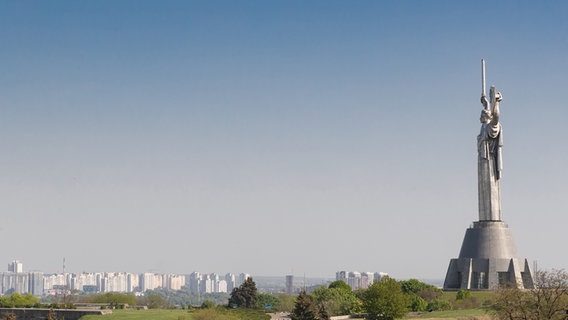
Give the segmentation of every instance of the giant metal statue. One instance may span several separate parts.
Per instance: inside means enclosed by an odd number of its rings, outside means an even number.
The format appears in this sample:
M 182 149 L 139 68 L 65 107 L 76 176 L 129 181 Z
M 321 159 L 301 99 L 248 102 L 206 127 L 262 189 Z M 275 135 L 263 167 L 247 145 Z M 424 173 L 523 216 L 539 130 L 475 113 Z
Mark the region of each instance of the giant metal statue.
M 534 288 L 530 267 L 527 259 L 522 258 L 518 255 L 511 230 L 501 218 L 500 197 L 500 183 L 502 168 L 501 150 L 502 146 L 502 129 L 500 121 L 500 103 L 502 96 L 493 85 L 490 89 L 489 99 L 487 99 L 485 87 L 485 63 L 482 59 L 482 87 L 481 102 L 483 106 L 480 119 L 481 123 L 481 129 L 477 138 L 478 160 L 478 199 L 479 221 L 475 221 L 466 231 L 458 257 L 450 260 L 444 284 L 444 290 L 493 290 L 505 285 L 528 289 Z
M 487 100 L 485 86 L 485 61 L 482 59 L 482 91 L 481 102 L 484 107 L 480 115 L 481 127 L 480 133 L 477 138 L 478 150 L 478 181 L 479 221 L 501 221 L 500 192 L 500 182 L 502 167 L 502 158 L 501 154 L 502 144 L 502 128 L 499 119 L 500 115 L 499 104 L 502 99 L 501 93 L 497 91 L 493 85 L 490 89 L 490 101 Z

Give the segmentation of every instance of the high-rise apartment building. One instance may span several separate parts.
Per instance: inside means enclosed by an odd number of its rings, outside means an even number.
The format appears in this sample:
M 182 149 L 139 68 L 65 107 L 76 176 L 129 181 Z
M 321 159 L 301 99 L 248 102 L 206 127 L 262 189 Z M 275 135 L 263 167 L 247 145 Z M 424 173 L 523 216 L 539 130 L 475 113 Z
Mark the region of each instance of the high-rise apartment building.
M 374 280 L 376 281 L 380 281 L 382 277 L 388 276 L 388 274 L 383 272 L 375 272 L 374 275 Z
M 211 274 L 203 274 L 201 278 L 200 287 L 200 293 L 212 293 L 214 288 L 214 282 L 211 277 Z
M 293 280 L 294 282 L 294 276 L 292 275 L 286 275 L 286 282 L 285 280 L 286 292 L 288 294 L 292 294 L 294 291 L 294 285 Z
M 240 274 L 239 275 L 238 282 L 238 286 L 239 286 L 244 283 L 247 279 L 251 277 L 250 274 L 242 273 Z
M 361 288 L 361 273 L 360 273 L 356 271 L 352 271 L 348 273 L 347 283 L 351 288 L 352 290 L 356 290 L 360 288 Z
M 360 288 L 365 289 L 369 287 L 374 281 L 374 273 L 372 272 L 362 272 L 361 275 L 361 279 Z
M 191 293 L 196 295 L 199 294 L 201 285 L 200 283 L 201 281 L 201 273 L 197 272 L 194 272 L 190 274 L 189 281 L 189 285 L 190 291 Z
M 43 294 L 44 292 L 44 276 L 42 272 L 29 272 L 28 275 L 28 293 L 30 293 L 35 296 L 39 296 Z
M 8 264 L 8 271 L 10 272 L 19 273 L 23 273 L 23 263 L 17 260 L 13 260 L 12 262 Z
M 144 273 L 140 275 L 140 289 L 143 293 L 144 292 L 148 290 L 152 290 L 156 288 L 157 287 L 155 282 L 156 278 L 154 274 L 152 273 Z
M 232 291 L 236 286 L 237 288 L 236 281 L 236 277 L 235 275 L 231 273 L 227 273 L 225 276 L 225 280 L 227 284 L 227 292 L 232 292 Z
M 127 292 L 132 293 L 130 292 L 134 292 L 140 288 L 139 285 L 139 276 L 138 274 L 128 273 L 127 278 Z
M 339 271 L 337 272 L 336 273 L 336 280 L 340 280 L 345 282 L 346 284 L 347 282 L 348 272 L 346 271 Z
M 185 281 L 186 283 L 185 277 L 184 275 L 166 274 L 164 276 L 165 289 L 166 288 L 170 290 L 181 290 L 184 285 L 185 287 Z

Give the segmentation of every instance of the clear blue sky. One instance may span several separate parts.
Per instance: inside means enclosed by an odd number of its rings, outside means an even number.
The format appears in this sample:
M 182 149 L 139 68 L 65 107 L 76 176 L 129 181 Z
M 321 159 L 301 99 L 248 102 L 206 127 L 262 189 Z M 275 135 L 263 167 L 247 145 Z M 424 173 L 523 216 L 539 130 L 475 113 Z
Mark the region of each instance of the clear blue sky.
M 0 263 L 19 258 L 27 270 L 60 271 L 65 256 L 68 271 L 247 272 L 256 275 L 334 276 L 336 270 L 385 271 L 397 278 L 444 278 L 450 258 L 457 257 L 466 228 L 477 218 L 476 138 L 479 128 L 480 58 L 487 60 L 487 81 L 503 92 L 502 119 L 504 129 L 503 218 L 513 230 L 520 254 L 546 268 L 568 268 L 568 257 L 561 251 L 568 222 L 566 199 L 568 192 L 568 121 L 566 79 L 568 72 L 568 3 L 553 1 L 478 1 L 469 3 L 450 1 L 117 1 L 0 1 L 0 214 Z

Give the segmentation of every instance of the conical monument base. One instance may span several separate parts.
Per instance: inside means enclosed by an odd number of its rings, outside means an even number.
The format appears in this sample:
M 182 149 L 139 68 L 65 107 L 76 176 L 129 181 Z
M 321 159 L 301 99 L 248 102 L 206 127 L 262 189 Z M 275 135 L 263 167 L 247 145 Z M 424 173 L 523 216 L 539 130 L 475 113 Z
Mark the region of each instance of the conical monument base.
M 519 258 L 511 231 L 503 221 L 476 221 L 466 232 L 458 258 L 450 261 L 444 284 L 444 290 L 494 290 L 503 285 L 515 285 L 520 288 L 528 289 L 535 287 L 527 258 Z

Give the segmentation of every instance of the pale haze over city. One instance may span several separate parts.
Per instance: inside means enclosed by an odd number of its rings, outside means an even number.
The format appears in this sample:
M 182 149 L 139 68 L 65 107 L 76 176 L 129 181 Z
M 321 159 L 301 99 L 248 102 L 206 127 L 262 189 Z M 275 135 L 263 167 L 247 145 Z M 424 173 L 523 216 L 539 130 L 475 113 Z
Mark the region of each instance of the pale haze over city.
M 512 230 L 520 254 L 544 268 L 568 268 L 568 256 L 558 251 L 568 224 L 566 197 L 568 190 L 568 89 L 568 2 L 477 1 L 468 3 L 455 1 L 117 1 L 0 1 L 0 123 L 1 265 L 18 258 L 28 271 L 61 272 L 64 257 L 68 272 L 127 271 L 189 274 L 194 271 L 335 278 L 336 270 L 383 271 L 396 278 L 444 279 L 450 258 L 457 258 L 466 228 L 477 219 L 477 162 L 476 137 L 480 128 L 481 58 L 486 59 L 487 83 L 502 92 L 501 117 L 504 135 L 502 193 L 502 217 Z

